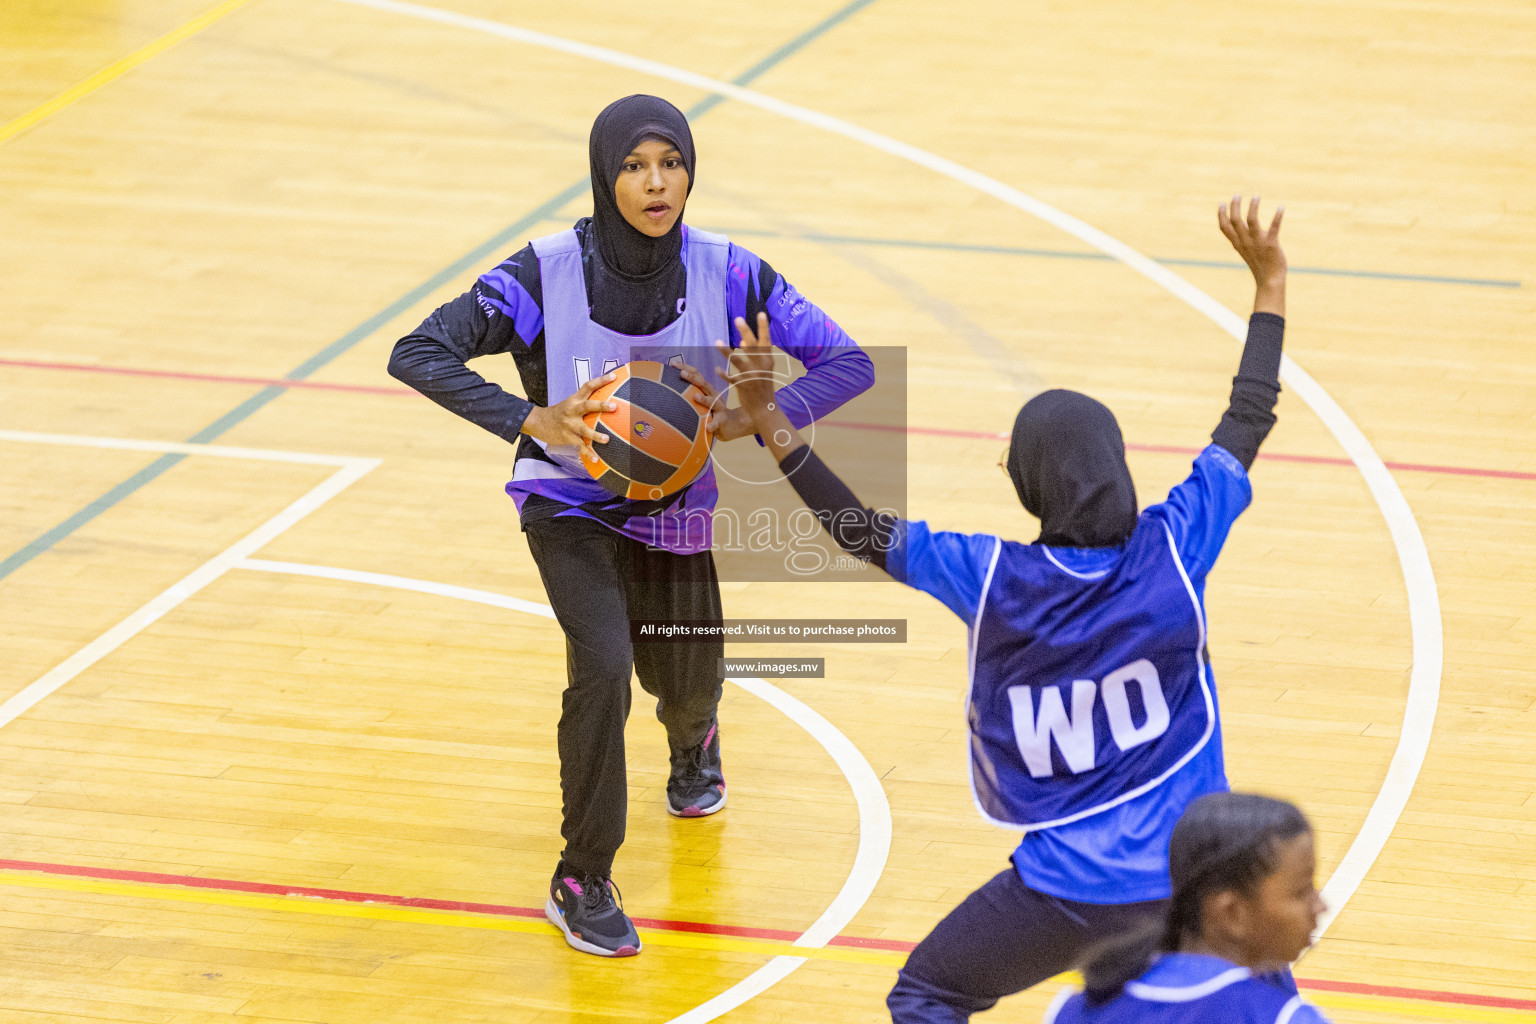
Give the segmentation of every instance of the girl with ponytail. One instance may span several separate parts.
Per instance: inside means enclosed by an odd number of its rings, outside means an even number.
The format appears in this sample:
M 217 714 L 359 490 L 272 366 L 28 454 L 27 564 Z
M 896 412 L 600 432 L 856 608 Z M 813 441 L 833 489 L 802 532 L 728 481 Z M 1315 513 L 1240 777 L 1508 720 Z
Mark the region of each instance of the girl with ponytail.
M 1172 897 L 1165 922 L 1149 924 L 1105 944 L 1087 956 L 1082 992 L 1065 989 L 1046 1013 L 1045 1024 L 1185 1024 L 1217 1020 L 1239 1024 L 1323 1024 L 1325 1017 L 1299 997 L 1287 967 L 1306 948 L 1324 905 L 1314 885 L 1315 856 L 1312 828 L 1300 811 L 1288 802 L 1247 793 L 1214 793 L 1192 802 L 1173 832 L 1169 852 Z

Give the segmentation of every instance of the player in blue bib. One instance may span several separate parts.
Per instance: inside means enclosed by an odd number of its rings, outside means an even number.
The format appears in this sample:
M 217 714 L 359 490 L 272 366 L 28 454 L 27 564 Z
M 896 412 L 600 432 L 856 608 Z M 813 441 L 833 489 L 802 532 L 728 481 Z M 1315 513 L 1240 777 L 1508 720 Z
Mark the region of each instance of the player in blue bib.
M 970 773 L 976 804 L 987 819 L 1025 833 L 1009 867 L 965 900 L 912 952 L 887 1003 L 897 1024 L 953 1024 L 1072 966 L 1088 946 L 1139 921 L 1162 917 L 1168 897 L 1168 838 L 1185 807 L 1200 795 L 1226 789 L 1217 703 L 1206 646 L 1203 586 L 1231 526 L 1252 498 L 1247 472 L 1273 423 L 1282 348 L 1286 262 L 1279 241 L 1280 213 L 1266 230 L 1259 222 L 1257 198 L 1244 213 L 1236 199 L 1219 210 L 1220 227 L 1255 275 L 1257 298 L 1230 406 L 1184 482 L 1140 514 L 1119 428 L 1110 410 L 1085 395 L 1056 389 L 1034 397 L 1019 411 L 1005 465 L 1025 508 L 1042 522 L 1039 540 L 1026 545 L 993 535 L 937 532 L 923 522 L 895 520 L 866 509 L 803 441 L 774 398 L 767 324 L 736 321 L 742 340 L 722 377 L 730 384 L 794 487 L 844 549 L 940 600 L 969 626 Z
M 1084 966 L 1084 990 L 1063 989 L 1046 1013 L 1045 1024 L 1197 1024 L 1213 1020 L 1237 1024 L 1326 1024 L 1326 1018 L 1298 995 L 1287 967 L 1307 946 L 1324 905 L 1314 883 L 1316 861 L 1312 828 L 1294 804 L 1252 794 L 1214 793 L 1193 801 L 1174 829 L 1168 853 L 1172 896 L 1166 921 L 1120 937 L 1095 950 Z

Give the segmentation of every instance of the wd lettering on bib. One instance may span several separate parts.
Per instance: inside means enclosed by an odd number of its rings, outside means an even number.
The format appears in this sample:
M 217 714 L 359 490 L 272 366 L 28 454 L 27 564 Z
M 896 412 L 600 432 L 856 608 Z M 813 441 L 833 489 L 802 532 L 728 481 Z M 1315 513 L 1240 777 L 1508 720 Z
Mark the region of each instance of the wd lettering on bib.
M 1041 546 L 998 541 L 971 634 L 972 673 L 967 707 L 973 792 L 980 811 L 995 823 L 1029 830 L 1063 824 L 1091 816 L 1155 788 L 1185 764 L 1211 739 L 1216 713 L 1204 662 L 1204 619 L 1169 532 L 1158 518 L 1143 516 L 1117 565 L 1105 572 L 1086 576 L 1065 571 Z
M 1038 715 L 1033 704 L 1033 688 L 1027 685 L 1011 686 L 1007 691 L 1012 710 L 1014 734 L 1021 755 L 1032 777 L 1039 778 L 1053 775 L 1050 747 L 1053 741 L 1071 773 L 1081 773 L 1094 768 L 1096 743 L 1094 717 L 1095 696 L 1102 696 L 1110 734 L 1121 751 L 1146 743 L 1168 731 L 1169 713 L 1156 668 L 1144 658 L 1107 675 L 1102 685 L 1090 680 L 1075 680 L 1071 685 L 1071 715 L 1064 708 L 1061 685 L 1042 688 Z M 1134 725 L 1125 682 L 1138 682 L 1145 719 L 1141 726 Z
M 584 357 L 573 357 L 573 372 L 575 382 L 578 388 L 595 377 L 591 370 L 591 359 Z M 596 376 L 605 375 L 618 369 L 622 364 L 616 358 L 604 358 L 601 373 Z

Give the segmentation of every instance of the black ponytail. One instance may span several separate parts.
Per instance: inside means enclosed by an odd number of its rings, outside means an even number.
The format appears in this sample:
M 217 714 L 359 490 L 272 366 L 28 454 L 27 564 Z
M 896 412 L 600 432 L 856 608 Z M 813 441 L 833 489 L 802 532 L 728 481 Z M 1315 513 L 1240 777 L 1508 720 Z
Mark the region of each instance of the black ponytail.
M 1082 967 L 1085 997 L 1090 1005 L 1097 1006 L 1119 996 L 1128 982 L 1142 976 L 1151 965 L 1162 946 L 1164 927 L 1161 921 L 1147 920 L 1139 923 L 1123 934 L 1107 940 L 1090 950 Z
M 1165 921 L 1146 923 L 1091 950 L 1082 966 L 1087 1001 L 1095 1006 L 1119 996 L 1126 984 L 1146 972 L 1159 952 L 1177 952 L 1185 938 L 1200 936 L 1202 908 L 1208 896 L 1223 891 L 1250 892 L 1277 867 L 1279 846 L 1312 830 L 1302 811 L 1289 802 L 1248 793 L 1212 793 L 1191 802 L 1175 828 L 1170 841 L 1169 859 L 1172 896 Z

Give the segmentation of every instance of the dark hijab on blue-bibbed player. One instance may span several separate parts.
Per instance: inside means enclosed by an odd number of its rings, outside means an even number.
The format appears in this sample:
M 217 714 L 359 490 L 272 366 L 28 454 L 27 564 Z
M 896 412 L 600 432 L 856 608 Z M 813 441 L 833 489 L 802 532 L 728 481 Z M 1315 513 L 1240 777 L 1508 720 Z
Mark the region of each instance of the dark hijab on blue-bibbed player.
M 1138 509 L 1134 485 L 1126 462 L 1124 441 L 1114 414 L 1098 401 L 1075 391 L 1056 389 L 1043 392 L 1025 403 L 1016 417 L 1006 461 L 1007 471 L 1024 507 L 1041 521 L 1040 544 L 1081 548 L 1117 546 L 1125 541 L 1135 528 Z
M 1017 414 L 1009 448 L 1001 460 L 1025 509 L 1042 522 L 1037 543 L 1058 547 L 1099 548 L 1120 546 L 1132 535 L 1138 519 L 1138 504 L 1120 429 L 1112 412 L 1099 401 L 1074 391 L 1053 388 L 1030 399 Z M 886 569 L 886 555 L 895 545 L 896 519 L 861 506 L 854 493 L 805 447 L 797 451 L 781 466 L 802 499 L 821 516 L 839 523 L 835 538 L 849 552 Z

